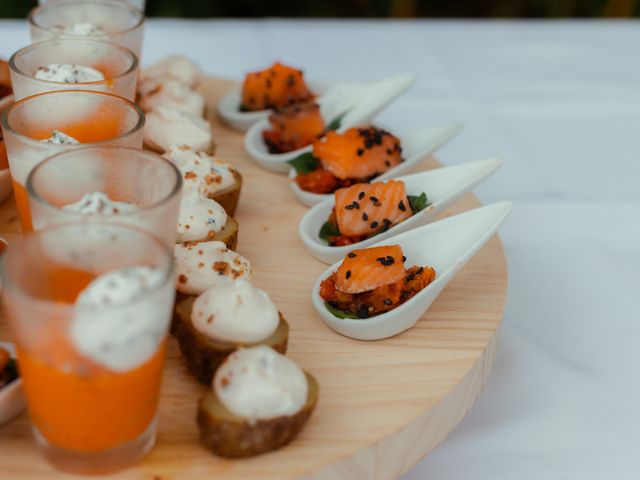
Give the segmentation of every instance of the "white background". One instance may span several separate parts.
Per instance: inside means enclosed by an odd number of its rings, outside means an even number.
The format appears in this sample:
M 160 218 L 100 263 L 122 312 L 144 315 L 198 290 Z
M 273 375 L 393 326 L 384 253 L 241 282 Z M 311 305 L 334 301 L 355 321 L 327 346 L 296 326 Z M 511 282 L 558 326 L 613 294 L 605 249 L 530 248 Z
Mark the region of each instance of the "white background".
M 533 479 L 640 479 L 640 44 L 640 24 L 633 22 L 401 22 L 205 22 L 149 21 L 143 58 L 145 65 L 175 51 L 193 57 L 207 73 L 239 78 L 249 69 L 263 68 L 275 58 L 304 67 L 309 78 L 364 80 L 406 72 L 418 74 L 418 83 L 379 117 L 396 130 L 455 121 L 464 122 L 465 130 L 437 156 L 448 165 L 497 155 L 505 161 L 502 169 L 476 191 L 484 202 L 512 199 L 517 206 L 501 230 L 509 265 L 509 293 L 501 342 L 493 373 L 483 394 L 457 430 L 423 462 L 406 476 L 406 480 Z M 25 22 L 0 22 L 0 55 L 6 57 L 29 41 Z

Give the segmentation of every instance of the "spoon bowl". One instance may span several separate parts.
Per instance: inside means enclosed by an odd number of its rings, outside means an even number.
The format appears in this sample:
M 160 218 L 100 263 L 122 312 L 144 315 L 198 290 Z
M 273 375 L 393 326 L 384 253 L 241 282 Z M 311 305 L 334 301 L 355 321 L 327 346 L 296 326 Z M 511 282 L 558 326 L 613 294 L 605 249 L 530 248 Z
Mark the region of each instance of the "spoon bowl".
M 268 109 L 256 111 L 241 111 L 239 108 L 242 101 L 242 89 L 239 87 L 230 91 L 222 97 L 217 106 L 217 110 L 220 117 L 227 125 L 236 130 L 243 132 L 247 131 L 252 125 L 259 121 L 268 117 L 274 110 Z M 309 84 L 311 91 L 317 94 L 320 98 L 333 88 L 337 87 L 337 84 L 318 82 L 310 82 Z
M 345 336 L 360 340 L 374 340 L 386 338 L 396 335 L 412 327 L 423 315 L 450 281 L 493 235 L 512 209 L 512 202 L 505 201 L 474 209 L 418 228 L 387 239 L 373 246 L 400 244 L 406 257 L 406 265 L 432 266 L 436 272 L 435 280 L 414 296 L 393 310 L 365 319 L 348 319 L 338 318 L 329 311 L 319 293 L 321 283 L 337 270 L 341 262 L 336 262 L 321 275 L 314 286 L 311 295 L 313 304 L 323 321 L 328 327 Z
M 326 125 L 330 124 L 341 116 L 340 127 L 336 130 L 341 132 L 351 127 L 368 123 L 385 107 L 406 90 L 414 82 L 415 77 L 411 75 L 402 75 L 378 81 L 361 84 L 343 84 L 329 92 L 318 100 L 320 111 Z M 276 154 L 270 153 L 262 137 L 263 131 L 269 129 L 269 123 L 268 118 L 262 118 L 249 128 L 244 137 L 244 147 L 248 154 L 263 168 L 279 173 L 287 173 L 291 167 L 287 162 L 295 157 L 312 149 L 311 145 L 289 152 Z
M 371 181 L 384 181 L 409 172 L 425 159 L 457 135 L 462 129 L 462 124 L 449 124 L 416 129 L 398 135 L 406 158 L 405 160 Z M 290 185 L 297 199 L 303 204 L 310 207 L 334 197 L 333 194 L 319 194 L 302 190 L 294 180 L 297 174 L 292 167 L 289 172 Z
M 335 204 L 333 195 L 323 202 L 310 209 L 302 218 L 299 224 L 299 235 L 305 246 L 312 256 L 325 263 L 330 264 L 342 259 L 352 250 L 366 247 L 398 234 L 421 226 L 429 222 L 498 169 L 502 161 L 498 159 L 486 159 L 455 166 L 439 168 L 397 178 L 405 183 L 407 195 L 418 195 L 422 193 L 426 193 L 429 204 L 426 208 L 386 231 L 366 240 L 351 245 L 332 247 L 319 237 L 319 230 L 330 214 Z

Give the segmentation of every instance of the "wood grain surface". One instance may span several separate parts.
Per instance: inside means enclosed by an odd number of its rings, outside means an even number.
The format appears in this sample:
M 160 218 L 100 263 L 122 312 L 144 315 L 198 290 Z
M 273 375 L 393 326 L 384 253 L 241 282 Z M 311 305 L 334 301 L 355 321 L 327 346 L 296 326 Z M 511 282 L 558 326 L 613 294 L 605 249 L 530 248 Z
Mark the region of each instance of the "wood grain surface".
M 503 249 L 496 235 L 446 288 L 424 317 L 409 331 L 382 341 L 362 342 L 345 338 L 325 327 L 309 301 L 312 284 L 326 266 L 310 257 L 298 237 L 297 225 L 306 208 L 296 202 L 285 177 L 259 169 L 243 151 L 241 135 L 222 126 L 215 114 L 215 103 L 233 84 L 227 81 L 207 78 L 201 87 L 207 98 L 219 156 L 236 164 L 246 180 L 236 218 L 240 224 L 239 252 L 252 261 L 254 283 L 268 292 L 291 326 L 289 355 L 316 376 L 320 384 L 320 398 L 317 410 L 299 438 L 282 450 L 247 460 L 232 461 L 216 458 L 200 445 L 195 420 L 196 404 L 205 389 L 189 376 L 174 339 L 170 343 L 160 405 L 157 445 L 138 466 L 105 478 L 162 480 L 199 478 L 250 479 L 261 478 L 366 479 L 392 479 L 407 471 L 448 435 L 467 412 L 484 385 L 491 366 L 506 295 L 507 274 Z M 79 478 L 54 471 L 36 452 L 26 413 L 0 429 L 0 479 Z M 11 242 L 19 237 L 19 228 L 13 199 L 0 206 L 0 233 Z M 444 214 L 451 215 L 480 205 L 470 194 Z M 0 340 L 9 339 L 4 312 L 0 318 Z M 438 167 L 434 159 L 427 160 L 419 169 Z

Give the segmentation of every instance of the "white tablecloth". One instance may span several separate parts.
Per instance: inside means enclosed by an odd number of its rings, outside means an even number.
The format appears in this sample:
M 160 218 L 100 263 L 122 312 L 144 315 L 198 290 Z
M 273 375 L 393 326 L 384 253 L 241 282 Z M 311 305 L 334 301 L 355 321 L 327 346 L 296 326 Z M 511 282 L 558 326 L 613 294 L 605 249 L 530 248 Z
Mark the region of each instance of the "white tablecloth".
M 304 67 L 311 78 L 364 80 L 410 71 L 420 76 L 416 86 L 383 113 L 380 119 L 395 129 L 456 121 L 464 122 L 464 132 L 437 155 L 448 165 L 495 155 L 504 159 L 503 169 L 477 190 L 483 202 L 512 199 L 517 206 L 501 230 L 510 268 L 509 293 L 500 349 L 487 388 L 458 429 L 405 479 L 453 480 L 486 479 L 640 479 L 640 347 L 640 65 L 638 58 L 640 27 L 636 22 L 428 22 L 208 21 L 149 21 L 144 56 L 145 64 L 174 52 L 190 55 L 210 74 L 239 78 L 247 69 L 260 67 L 277 58 Z M 6 57 L 29 40 L 25 22 L 1 22 L 0 27 L 0 55 Z

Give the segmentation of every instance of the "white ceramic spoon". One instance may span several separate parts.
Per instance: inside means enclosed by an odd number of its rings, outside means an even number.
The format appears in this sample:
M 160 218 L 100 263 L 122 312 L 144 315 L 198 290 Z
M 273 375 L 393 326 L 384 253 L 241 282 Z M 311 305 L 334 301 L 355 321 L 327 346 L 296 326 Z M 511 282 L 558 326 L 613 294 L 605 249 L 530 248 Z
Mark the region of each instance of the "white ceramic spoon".
M 345 84 L 333 89 L 317 101 L 326 126 L 342 116 L 339 131 L 343 131 L 353 126 L 365 124 L 375 117 L 380 111 L 408 88 L 414 82 L 415 77 L 411 75 L 403 75 L 364 84 Z M 286 173 L 291 168 L 287 161 L 303 153 L 311 150 L 311 145 L 288 153 L 276 154 L 269 153 L 268 149 L 262 138 L 262 132 L 270 127 L 269 123 L 266 117 L 251 126 L 244 136 L 244 146 L 248 154 L 261 166 L 269 170 L 280 173 Z
M 217 110 L 219 115 L 228 126 L 239 131 L 244 132 L 250 128 L 255 123 L 269 116 L 274 111 L 270 109 L 255 111 L 243 111 L 239 110 L 242 99 L 242 89 L 239 87 L 228 92 L 219 102 L 217 106 Z M 330 90 L 336 86 L 335 84 L 318 82 L 309 82 L 310 90 L 316 94 L 320 98 Z
M 445 144 L 459 133 L 462 129 L 462 124 L 448 124 L 437 126 L 427 127 L 416 129 L 397 135 L 401 142 L 402 150 L 405 160 L 381 175 L 371 181 L 381 181 L 396 177 L 405 173 L 416 167 L 419 163 Z M 312 206 L 332 198 L 334 194 L 318 194 L 302 190 L 294 180 L 298 173 L 292 167 L 289 172 L 290 185 L 297 199 L 306 206 Z
M 402 222 L 371 238 L 348 246 L 332 247 L 319 237 L 319 230 L 328 218 L 334 206 L 335 197 L 331 195 L 327 200 L 313 207 L 302 218 L 299 224 L 299 235 L 309 252 L 316 258 L 325 263 L 330 264 L 342 259 L 352 250 L 366 247 L 403 232 L 426 224 L 498 169 L 501 163 L 500 159 L 486 159 L 455 166 L 439 168 L 397 178 L 405 183 L 407 195 L 419 195 L 424 191 L 430 204 L 423 210 Z
M 391 311 L 365 319 L 344 319 L 336 317 L 326 308 L 324 300 L 319 296 L 320 283 L 338 269 L 341 261 L 334 264 L 321 275 L 313 288 L 311 295 L 313 304 L 326 325 L 340 334 L 359 340 L 373 340 L 386 338 L 398 334 L 411 327 L 418 321 L 453 277 L 457 274 L 471 257 L 489 240 L 512 209 L 512 202 L 506 201 L 482 207 L 426 225 L 385 240 L 374 246 L 398 244 L 402 247 L 408 267 L 415 265 L 433 267 L 436 272 L 435 280 L 412 298 Z
M 19 377 L 8 385 L 0 389 L 0 425 L 4 424 L 16 416 L 26 408 L 26 401 L 23 390 L 22 382 L 22 378 Z M 14 359 L 16 354 L 15 348 L 12 344 L 5 342 L 0 342 L 0 346 L 6 349 Z

